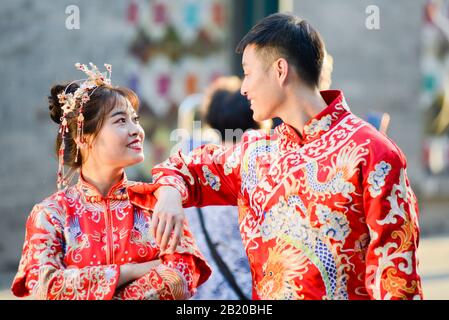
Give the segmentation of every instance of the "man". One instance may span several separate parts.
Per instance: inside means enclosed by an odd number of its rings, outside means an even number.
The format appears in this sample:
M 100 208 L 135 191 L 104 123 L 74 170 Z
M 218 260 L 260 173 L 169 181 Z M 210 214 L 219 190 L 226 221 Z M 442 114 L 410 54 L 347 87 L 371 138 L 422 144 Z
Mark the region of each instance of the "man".
M 188 156 L 179 153 L 153 169 L 156 201 L 152 223 L 157 242 L 166 247 L 173 230 L 170 246 L 171 251 L 178 241 L 184 218 L 182 206 L 238 205 L 240 230 L 251 268 L 253 283 L 253 299 L 422 299 L 421 279 L 418 274 L 416 253 L 419 237 L 417 201 L 406 174 L 406 159 L 401 151 L 391 140 L 367 123 L 350 112 L 342 92 L 337 90 L 319 91 L 318 87 L 325 49 L 319 33 L 306 21 L 288 14 L 274 14 L 261 20 L 240 42 L 236 52 L 243 53 L 242 62 L 245 76 L 240 92 L 250 100 L 255 120 L 259 121 L 279 117 L 285 122 L 277 127 L 274 134 L 268 135 L 258 131 L 248 131 L 240 143 L 231 148 L 209 145 L 196 149 Z

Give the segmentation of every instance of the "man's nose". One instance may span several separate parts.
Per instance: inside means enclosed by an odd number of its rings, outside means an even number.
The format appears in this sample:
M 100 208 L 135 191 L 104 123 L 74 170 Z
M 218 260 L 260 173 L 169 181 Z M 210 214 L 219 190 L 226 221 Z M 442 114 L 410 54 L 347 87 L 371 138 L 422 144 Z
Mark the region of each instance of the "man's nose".
M 240 90 L 241 95 L 245 96 L 247 95 L 247 91 L 245 86 L 244 85 L 243 83 Z

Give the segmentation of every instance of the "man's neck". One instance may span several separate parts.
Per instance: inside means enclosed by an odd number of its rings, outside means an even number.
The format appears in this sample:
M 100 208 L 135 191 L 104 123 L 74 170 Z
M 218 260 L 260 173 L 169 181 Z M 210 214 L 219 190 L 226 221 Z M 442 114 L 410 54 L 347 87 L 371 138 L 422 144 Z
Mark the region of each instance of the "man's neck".
M 321 95 L 318 89 L 298 88 L 299 89 L 293 90 L 289 93 L 281 112 L 280 117 L 283 121 L 294 128 L 298 133 L 302 133 L 305 123 L 310 119 L 314 117 L 327 107 L 327 104 Z
M 121 180 L 123 176 L 124 170 L 123 168 L 119 169 L 112 169 L 105 166 L 100 166 L 88 161 L 82 166 L 82 175 L 85 181 L 92 185 L 96 187 L 103 197 L 106 197 L 111 188 Z

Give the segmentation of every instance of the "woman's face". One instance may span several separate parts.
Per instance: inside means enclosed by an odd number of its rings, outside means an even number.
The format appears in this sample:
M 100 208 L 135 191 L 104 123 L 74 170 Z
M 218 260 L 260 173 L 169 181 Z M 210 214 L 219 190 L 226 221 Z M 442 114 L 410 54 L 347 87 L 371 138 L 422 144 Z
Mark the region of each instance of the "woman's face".
M 144 159 L 143 148 L 144 132 L 139 123 L 139 119 L 136 113 L 128 99 L 122 98 L 106 118 L 96 138 L 92 141 L 88 156 L 102 166 L 107 166 L 120 169 L 142 162 Z

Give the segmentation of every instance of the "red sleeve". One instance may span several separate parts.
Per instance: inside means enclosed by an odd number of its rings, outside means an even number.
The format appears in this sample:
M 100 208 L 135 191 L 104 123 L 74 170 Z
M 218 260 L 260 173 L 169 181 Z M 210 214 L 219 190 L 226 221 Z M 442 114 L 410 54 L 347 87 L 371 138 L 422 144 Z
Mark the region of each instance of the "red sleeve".
M 406 159 L 397 147 L 392 147 L 386 152 L 374 148 L 371 152 L 372 156 L 363 170 L 364 174 L 363 186 L 364 192 L 363 197 L 366 220 L 370 233 L 370 241 L 366 257 L 366 277 L 365 282 L 368 293 L 374 299 L 422 299 L 421 281 L 417 268 L 417 251 L 419 239 L 418 209 L 417 200 L 410 186 L 406 171 Z
M 184 234 L 174 254 L 163 254 L 158 257 L 163 263 L 140 278 L 121 288 L 117 292 L 114 298 L 121 300 L 179 300 L 188 299 L 194 295 L 198 287 L 208 279 L 211 273 L 211 269 L 198 249 L 186 223 L 184 229 Z
M 64 237 L 61 213 L 56 204 L 49 201 L 48 205 L 39 204 L 34 207 L 27 221 L 25 240 L 18 272 L 14 278 L 11 290 L 17 297 L 23 297 L 31 294 L 40 299 L 112 299 L 119 277 L 119 266 L 113 265 L 78 268 L 66 268 L 63 261 L 63 253 Z
M 154 182 L 158 187 L 164 185 L 175 187 L 182 194 L 184 207 L 194 206 L 199 207 L 210 205 L 237 205 L 237 198 L 240 191 L 241 178 L 240 173 L 240 167 L 243 159 L 242 157 L 249 143 L 261 137 L 256 131 L 251 131 L 244 134 L 241 142 L 229 148 L 223 146 L 208 144 L 193 150 L 189 155 L 185 155 L 180 152 L 172 156 L 164 162 L 154 167 L 152 171 Z

